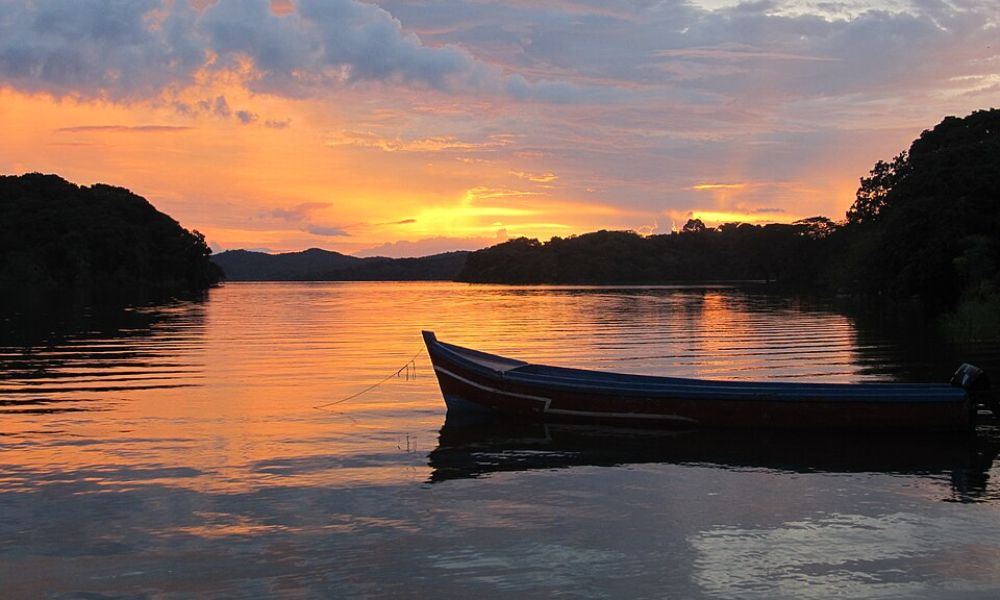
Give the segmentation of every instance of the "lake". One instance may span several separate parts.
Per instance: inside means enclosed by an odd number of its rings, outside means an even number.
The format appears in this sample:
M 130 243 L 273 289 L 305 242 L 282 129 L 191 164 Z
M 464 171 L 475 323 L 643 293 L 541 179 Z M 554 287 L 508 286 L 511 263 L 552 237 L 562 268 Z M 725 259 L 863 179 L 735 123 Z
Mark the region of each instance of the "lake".
M 995 345 L 949 346 L 922 327 L 896 328 L 850 315 L 827 303 L 723 286 L 628 288 L 474 286 L 450 283 L 229 283 L 197 300 L 122 310 L 3 314 L 0 336 L 0 596 L 13 598 L 498 597 L 651 598 L 995 598 L 1000 592 L 1000 436 L 992 429 L 970 437 L 627 431 L 605 428 L 446 421 L 445 408 L 420 340 L 420 329 L 433 329 L 442 340 L 537 362 L 626 372 L 726 379 L 796 379 L 804 381 L 944 381 L 964 359 L 1000 374 L 1000 349 Z

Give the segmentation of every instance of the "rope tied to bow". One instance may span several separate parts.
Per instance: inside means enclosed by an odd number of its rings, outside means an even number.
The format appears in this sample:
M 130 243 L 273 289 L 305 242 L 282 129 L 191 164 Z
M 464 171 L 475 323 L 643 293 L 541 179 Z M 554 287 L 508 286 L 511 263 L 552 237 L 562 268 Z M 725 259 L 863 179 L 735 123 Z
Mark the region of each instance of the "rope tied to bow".
M 319 405 L 312 407 L 315 409 L 321 409 L 346 402 L 361 396 L 379 387 L 394 378 L 405 377 L 407 381 L 416 378 L 416 360 L 424 350 L 422 346 L 406 363 L 398 369 L 377 382 L 361 390 L 342 399 Z

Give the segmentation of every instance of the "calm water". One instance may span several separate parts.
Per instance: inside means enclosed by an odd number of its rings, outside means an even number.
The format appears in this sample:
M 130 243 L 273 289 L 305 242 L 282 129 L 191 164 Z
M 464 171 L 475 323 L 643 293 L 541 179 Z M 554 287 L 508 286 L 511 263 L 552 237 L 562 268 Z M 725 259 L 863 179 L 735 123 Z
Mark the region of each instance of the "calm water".
M 735 379 L 798 378 L 821 381 L 943 380 L 963 358 L 1000 372 L 1000 349 L 990 346 L 950 348 L 919 332 L 889 336 L 822 305 L 727 288 L 511 288 L 450 284 L 226 284 L 201 301 L 54 321 L 47 317 L 5 316 L 0 331 L 0 598 L 468 597 L 807 598 L 995 598 L 1000 592 L 1000 469 L 997 436 L 885 439 L 881 437 L 647 432 L 502 423 L 446 423 L 443 403 L 420 344 L 419 329 L 435 329 L 440 339 L 541 362 L 642 373 Z M 412 365 L 360 397 L 342 401 L 408 364 Z

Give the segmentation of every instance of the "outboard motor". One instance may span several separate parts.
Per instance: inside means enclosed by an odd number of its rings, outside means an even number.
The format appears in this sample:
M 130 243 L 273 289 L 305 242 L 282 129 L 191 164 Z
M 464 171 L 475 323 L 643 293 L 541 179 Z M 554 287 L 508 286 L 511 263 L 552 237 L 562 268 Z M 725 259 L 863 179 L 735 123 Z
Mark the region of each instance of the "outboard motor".
M 981 404 L 989 408 L 995 418 L 1000 418 L 1000 403 L 991 392 L 989 378 L 983 370 L 971 364 L 963 363 L 956 371 L 950 381 L 951 385 L 965 389 L 977 405 Z

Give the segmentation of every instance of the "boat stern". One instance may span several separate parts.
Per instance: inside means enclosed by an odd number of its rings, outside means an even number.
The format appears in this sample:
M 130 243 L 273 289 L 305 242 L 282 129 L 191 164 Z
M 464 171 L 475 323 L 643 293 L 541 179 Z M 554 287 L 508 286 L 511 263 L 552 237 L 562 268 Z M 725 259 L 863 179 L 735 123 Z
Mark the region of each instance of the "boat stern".
M 991 388 L 989 378 L 983 370 L 968 363 L 963 363 L 956 371 L 950 381 L 951 385 L 964 389 L 971 402 L 973 413 L 977 412 L 980 406 L 987 408 L 992 413 L 994 418 L 1000 418 L 1000 402 Z

